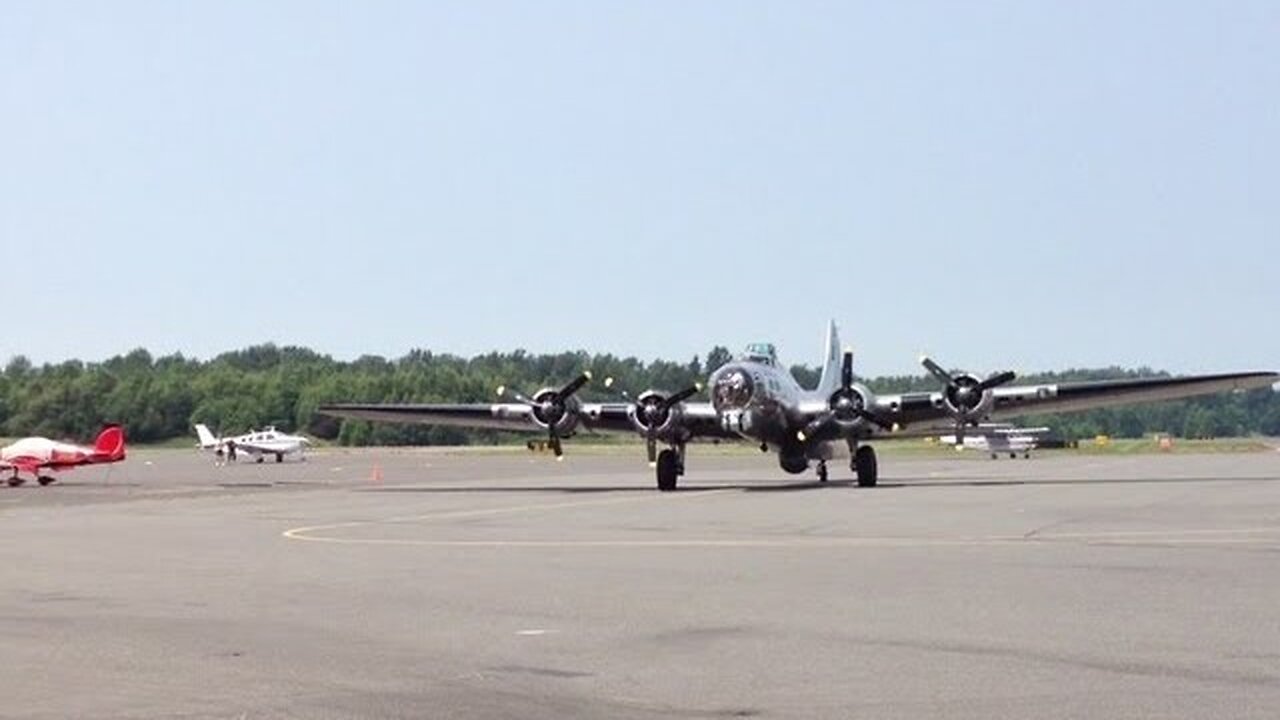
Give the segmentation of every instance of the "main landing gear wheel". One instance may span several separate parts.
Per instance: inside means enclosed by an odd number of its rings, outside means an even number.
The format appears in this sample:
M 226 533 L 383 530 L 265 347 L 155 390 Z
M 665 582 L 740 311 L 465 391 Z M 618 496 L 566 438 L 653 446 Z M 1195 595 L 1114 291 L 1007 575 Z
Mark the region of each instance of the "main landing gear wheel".
M 857 475 L 857 483 L 859 487 L 876 487 L 878 478 L 878 472 L 877 461 L 874 449 L 870 446 L 863 446 L 858 448 L 853 457 L 853 468 Z
M 656 460 L 656 467 L 657 487 L 660 491 L 667 492 L 676 490 L 678 477 L 680 473 L 679 461 L 675 450 L 667 449 L 660 452 Z
M 284 461 L 284 457 L 283 453 L 277 453 L 275 457 L 276 457 L 276 461 L 277 463 L 281 463 Z
M 825 460 L 820 460 L 817 465 L 816 469 L 819 481 L 825 483 L 828 481 L 829 475 L 827 466 Z
M 8 487 L 19 487 L 25 483 L 24 479 L 15 475 L 7 480 Z
M 51 476 L 40 476 L 37 480 L 41 486 L 47 486 L 55 482 L 56 482 L 56 478 Z

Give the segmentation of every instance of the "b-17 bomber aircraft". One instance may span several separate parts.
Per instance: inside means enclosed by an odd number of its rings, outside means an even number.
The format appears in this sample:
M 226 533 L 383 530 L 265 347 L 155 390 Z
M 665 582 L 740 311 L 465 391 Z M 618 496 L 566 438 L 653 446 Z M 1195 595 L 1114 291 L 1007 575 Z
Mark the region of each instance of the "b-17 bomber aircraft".
M 230 449 L 253 456 L 258 463 L 263 462 L 266 456 L 274 456 L 277 462 L 283 462 L 285 455 L 304 452 L 311 441 L 306 437 L 291 435 L 277 430 L 272 425 L 260 430 L 251 430 L 246 434 L 233 437 L 216 437 L 205 424 L 195 424 L 200 449 L 231 455 Z
M 89 447 L 51 440 L 43 437 L 32 437 L 24 438 L 0 449 L 0 471 L 12 471 L 6 483 L 11 487 L 21 486 L 26 480 L 18 473 L 23 472 L 35 477 L 41 486 L 49 485 L 57 480 L 54 476 L 40 471 L 58 472 L 84 465 L 119 462 L 126 458 L 126 449 L 123 429 L 117 425 L 109 425 L 103 429 L 97 437 L 93 447 Z
M 982 378 L 966 372 L 949 372 L 928 357 L 921 357 L 922 366 L 942 384 L 939 391 L 878 395 L 853 378 L 853 352 L 841 352 L 835 322 L 828 326 L 824 366 L 816 389 L 803 389 L 787 369 L 779 365 L 773 344 L 753 343 L 737 358 L 714 371 L 709 379 L 711 402 L 690 401 L 701 389 L 698 384 L 673 393 L 653 389 L 625 402 L 580 402 L 575 394 L 593 378 L 586 371 L 562 387 L 545 387 L 529 397 L 498 388 L 513 401 L 484 404 L 326 404 L 317 409 L 326 415 L 367 420 L 545 432 L 556 458 L 562 457 L 561 441 L 579 431 L 637 433 L 644 439 L 659 491 L 673 491 L 686 468 L 686 444 L 696 439 L 745 440 L 777 453 L 779 465 L 786 473 L 799 474 L 815 466 L 819 480 L 826 481 L 834 443 L 845 443 L 850 451 L 850 465 L 860 487 L 876 486 L 879 467 L 871 441 L 913 428 L 932 435 L 945 423 L 958 444 L 963 444 L 966 430 L 988 420 L 1037 413 L 1058 413 L 1264 387 L 1280 381 L 1280 373 L 1246 372 L 1167 378 L 1148 378 L 1011 386 L 1016 374 L 1005 370 Z

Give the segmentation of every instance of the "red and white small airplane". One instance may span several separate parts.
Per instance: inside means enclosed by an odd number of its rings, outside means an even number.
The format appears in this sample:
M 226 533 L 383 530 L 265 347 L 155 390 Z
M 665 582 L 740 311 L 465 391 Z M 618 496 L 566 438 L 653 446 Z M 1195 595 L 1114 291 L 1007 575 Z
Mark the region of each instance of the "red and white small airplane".
M 51 475 L 41 474 L 42 470 L 60 472 L 82 465 L 119 462 L 125 459 L 126 451 L 123 429 L 117 425 L 109 425 L 97 437 L 93 447 L 89 447 L 55 441 L 41 437 L 30 437 L 22 439 L 0 449 L 0 472 L 12 471 L 6 483 L 12 487 L 20 486 L 26 481 L 18 473 L 26 473 L 34 476 L 41 486 L 45 486 L 57 480 Z

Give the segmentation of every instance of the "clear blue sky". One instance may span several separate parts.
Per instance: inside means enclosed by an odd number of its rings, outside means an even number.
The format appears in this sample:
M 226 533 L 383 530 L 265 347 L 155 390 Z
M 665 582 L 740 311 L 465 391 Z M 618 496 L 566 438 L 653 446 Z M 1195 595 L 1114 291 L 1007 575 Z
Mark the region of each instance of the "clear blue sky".
M 21 352 L 36 360 L 100 359 L 138 346 L 205 357 L 260 341 L 306 345 L 337 356 L 400 355 L 414 346 L 466 355 L 496 349 L 578 349 L 684 360 L 714 345 L 773 339 L 787 361 L 816 363 L 826 318 L 838 320 L 864 374 L 915 372 L 918 351 L 976 370 L 1146 364 L 1181 372 L 1280 367 L 1276 254 L 1280 239 L 1280 6 L 1274 2 L 850 3 L 654 2 L 17 2 L 0 5 L 0 261 L 5 273 L 0 360 Z

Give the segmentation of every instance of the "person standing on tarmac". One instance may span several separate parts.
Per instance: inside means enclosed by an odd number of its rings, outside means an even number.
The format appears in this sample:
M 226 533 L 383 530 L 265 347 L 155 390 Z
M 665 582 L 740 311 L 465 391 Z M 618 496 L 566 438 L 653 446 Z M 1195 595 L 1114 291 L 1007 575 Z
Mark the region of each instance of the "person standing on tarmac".
M 226 444 L 227 452 L 227 462 L 236 462 L 236 444 L 234 440 L 228 440 Z

